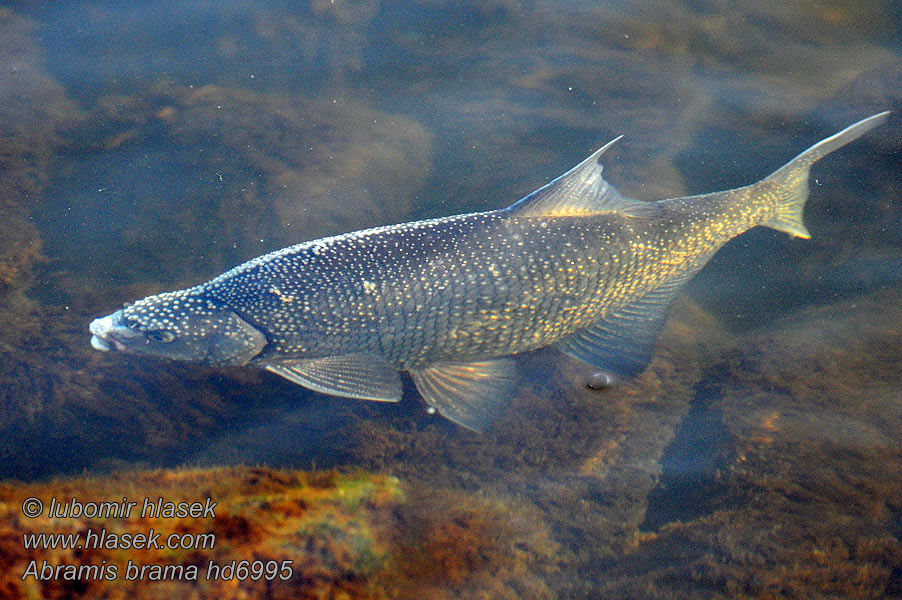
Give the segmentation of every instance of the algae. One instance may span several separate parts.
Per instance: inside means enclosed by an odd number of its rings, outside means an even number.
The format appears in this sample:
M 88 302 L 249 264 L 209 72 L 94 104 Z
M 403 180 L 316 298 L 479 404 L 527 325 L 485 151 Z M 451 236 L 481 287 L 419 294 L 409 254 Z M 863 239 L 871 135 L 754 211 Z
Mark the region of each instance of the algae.
M 523 518 L 515 505 L 506 505 L 458 492 L 440 493 L 412 488 L 389 476 L 359 472 L 306 472 L 244 467 L 117 472 L 103 478 L 79 477 L 34 484 L 0 483 L 0 586 L 5 598 L 158 598 L 161 594 L 189 598 L 410 598 L 482 598 L 487 590 L 494 590 L 499 598 L 518 598 L 523 591 L 535 599 L 552 597 L 548 589 L 526 570 L 537 562 L 552 563 L 553 546 L 544 527 Z M 102 530 L 108 535 L 160 532 L 165 541 L 169 535 L 212 534 L 203 548 L 167 548 L 129 549 L 101 547 L 30 551 L 22 545 L 23 534 L 68 533 L 84 535 Z M 28 496 L 85 502 L 137 501 L 130 516 L 54 517 L 20 518 L 21 504 Z M 210 576 L 210 564 L 225 565 L 240 561 L 290 561 L 291 577 L 225 579 Z M 22 577 L 32 560 L 42 564 L 44 560 L 53 565 L 116 565 L 113 578 L 86 577 L 76 580 Z M 163 518 L 141 514 L 144 498 L 169 502 L 215 502 L 208 516 Z M 150 575 L 128 578 L 129 562 L 143 566 L 198 567 L 198 575 L 156 580 Z
M 902 554 L 898 527 L 899 499 L 902 495 L 902 410 L 899 406 L 902 306 L 898 292 L 884 292 L 825 307 L 810 308 L 745 337 L 709 369 L 706 401 L 730 433 L 729 458 L 721 463 L 718 479 L 723 495 L 717 507 L 703 515 L 671 514 L 672 521 L 638 538 L 637 547 L 611 568 L 601 597 L 744 598 L 879 598 L 889 594 Z M 696 490 L 698 503 L 708 501 L 702 489 Z M 684 488 L 676 483 L 667 495 Z
M 0 68 L 3 72 L 0 82 L 0 215 L 0 314 L 5 325 L 0 332 L 0 344 L 4 348 L 16 343 L 33 322 L 30 316 L 37 308 L 25 294 L 33 283 L 33 268 L 43 257 L 41 240 L 32 218 L 42 199 L 50 178 L 55 154 L 62 145 L 64 133 L 79 125 L 82 115 L 74 104 L 66 98 L 65 90 L 47 74 L 43 64 L 43 52 L 33 40 L 34 23 L 6 8 L 0 8 Z

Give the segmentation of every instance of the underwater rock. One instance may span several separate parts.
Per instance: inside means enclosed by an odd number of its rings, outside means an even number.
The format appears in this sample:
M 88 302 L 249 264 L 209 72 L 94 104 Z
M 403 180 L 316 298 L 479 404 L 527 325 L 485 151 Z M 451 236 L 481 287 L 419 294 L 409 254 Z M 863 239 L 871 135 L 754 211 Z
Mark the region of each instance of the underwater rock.
M 48 75 L 43 64 L 43 54 L 34 41 L 34 24 L 4 8 L 0 8 L 0 121 L 0 241 L 0 360 L 0 471 L 5 476 L 18 471 L 14 458 L 30 451 L 40 455 L 43 441 L 41 416 L 46 407 L 60 401 L 62 394 L 49 392 L 50 388 L 59 388 L 48 374 L 65 370 L 65 356 L 54 330 L 61 327 L 59 317 L 68 312 L 63 308 L 48 311 L 28 293 L 35 288 L 34 266 L 42 259 L 42 241 L 33 221 L 34 214 L 43 208 L 54 156 L 67 143 L 65 138 L 83 119 L 83 114 L 65 95 L 63 88 Z M 68 424 L 58 429 L 52 425 L 44 430 L 47 436 L 65 446 L 64 439 L 79 420 L 70 413 L 59 415 L 55 425 Z M 83 374 L 69 371 L 59 377 L 70 382 L 81 378 Z
M 861 260 L 863 255 L 868 259 L 875 257 L 902 259 L 902 204 L 898 201 L 902 184 L 902 171 L 899 167 L 899 149 L 902 136 L 902 124 L 895 118 L 887 128 L 865 142 L 872 150 L 866 156 L 854 155 L 835 165 L 844 171 L 857 172 L 867 169 L 868 177 L 850 179 L 843 183 L 842 189 L 826 193 L 835 177 L 833 169 L 827 171 L 825 181 L 818 181 L 816 192 L 821 194 L 821 202 L 813 203 L 806 217 L 819 223 L 822 232 L 815 250 L 821 259 L 828 264 L 823 276 L 828 276 L 831 271 Z M 873 106 L 885 107 L 897 114 L 902 108 L 902 56 L 894 61 L 865 73 L 852 81 L 828 101 L 817 107 L 816 112 L 839 120 L 851 114 L 863 114 Z M 878 289 L 881 283 L 898 283 L 898 274 L 895 282 L 881 276 L 880 281 L 850 291 L 859 292 Z M 869 270 L 859 263 L 848 275 L 860 277 Z
M 147 281 L 170 284 L 197 282 L 265 252 L 330 234 L 406 220 L 431 166 L 431 135 L 410 119 L 375 111 L 349 99 L 310 100 L 299 96 L 282 96 L 216 86 L 184 87 L 160 83 L 138 95 L 101 97 L 89 123 L 78 133 L 93 150 L 74 157 L 60 167 L 77 182 L 54 188 L 42 220 L 48 243 L 47 253 L 60 258 L 61 267 L 85 272 L 100 286 Z M 81 222 L 81 227 L 67 236 L 55 235 L 66 228 L 70 218 Z M 62 204 L 72 207 L 60 222 Z
M 276 81 L 286 79 L 286 71 L 303 86 L 319 87 L 325 84 L 333 88 L 353 85 L 353 78 L 360 78 L 360 72 L 367 60 L 369 31 L 382 3 L 378 0 L 359 0 L 352 3 L 335 3 L 328 0 L 312 0 L 305 11 L 291 10 L 262 6 L 249 15 L 257 41 L 268 50 L 268 59 L 263 65 L 263 76 Z
M 244 467 L 232 468 L 119 472 L 104 478 L 59 479 L 39 484 L 0 483 L 0 586 L 5 600 L 32 598 L 160 598 L 235 599 L 264 597 L 282 599 L 484 598 L 487 590 L 497 598 L 553 598 L 543 582 L 524 573 L 526 566 L 536 562 L 553 563 L 554 546 L 538 521 L 510 506 L 458 492 L 408 487 L 389 476 L 363 473 L 282 471 Z M 89 531 L 96 536 L 103 530 L 106 542 L 79 549 L 25 549 L 22 542 L 23 534 L 78 534 L 87 546 Z M 158 532 L 160 547 L 118 549 L 108 540 Z M 103 566 L 105 577 L 87 575 L 68 581 L 65 567 Z M 193 515 L 152 514 L 144 511 L 166 510 L 165 503 L 197 505 Z M 23 503 L 28 496 L 45 502 L 39 517 L 23 519 Z M 45 561 L 54 568 L 63 564 L 62 576 L 48 580 L 32 575 L 42 569 Z M 245 560 L 245 577 L 229 575 L 222 568 Z M 273 577 L 260 570 L 254 578 L 254 562 L 275 565 Z M 53 497 L 71 512 L 49 515 Z M 170 541 L 170 534 L 178 534 L 176 548 Z M 122 512 L 129 502 L 137 502 L 127 513 Z M 116 505 L 99 509 L 100 501 Z
M 166 118 L 174 142 L 191 146 L 207 140 L 213 132 L 224 141 L 223 153 L 241 157 L 251 172 L 262 176 L 264 188 L 257 190 L 264 204 L 272 202 L 276 241 L 291 243 L 403 219 L 414 207 L 414 198 L 431 167 L 431 136 L 418 124 L 404 117 L 377 112 L 351 100 L 307 100 L 296 96 L 284 97 L 207 86 L 196 89 L 171 89 L 173 110 Z M 219 213 L 224 222 L 242 220 L 243 210 L 220 208 Z
M 518 498 L 464 492 L 453 488 L 437 488 L 419 483 L 407 484 L 406 503 L 398 512 L 392 544 L 396 573 L 400 576 L 399 597 L 438 600 L 495 598 L 509 600 L 524 598 L 550 600 L 557 597 L 550 587 L 560 568 L 559 546 L 552 540 L 542 514 Z
M 902 297 L 894 290 L 800 312 L 761 331 L 745 336 L 712 367 L 706 379 L 710 408 L 717 411 L 732 437 L 731 460 L 721 466 L 718 479 L 726 497 L 718 510 L 696 517 L 689 514 L 637 539 L 637 546 L 608 571 L 601 598 L 718 597 L 765 598 L 881 598 L 899 581 L 896 572 L 902 559 L 899 524 L 902 513 L 902 416 L 898 390 L 902 388 Z
M 54 151 L 62 144 L 61 135 L 80 121 L 81 113 L 66 97 L 63 88 L 46 74 L 43 54 L 33 40 L 34 23 L 7 9 L 0 7 L 0 103 L 0 216 L 0 314 L 11 316 L 3 321 L 11 325 L 0 332 L 0 344 L 11 344 L 21 329 L 13 325 L 16 320 L 12 316 L 30 312 L 30 304 L 21 293 L 32 283 L 30 278 L 33 265 L 41 258 L 41 240 L 30 217 L 40 204 L 47 183 Z
M 620 133 L 624 134 L 604 168 L 609 180 L 629 196 L 647 200 L 678 195 L 697 181 L 673 166 L 672 157 L 681 152 L 696 154 L 712 142 L 721 126 L 740 131 L 759 130 L 756 140 L 769 139 L 789 122 L 798 121 L 829 97 L 845 97 L 840 90 L 863 74 L 881 69 L 899 58 L 878 41 L 892 38 L 895 21 L 878 7 L 833 2 L 813 8 L 807 2 L 767 3 L 741 6 L 721 0 L 699 4 L 671 1 L 645 5 L 580 2 L 561 4 L 498 2 L 439 2 L 415 0 L 392 4 L 388 16 L 407 10 L 402 27 L 375 28 L 372 43 L 384 51 L 370 55 L 363 72 L 377 87 L 426 123 L 436 122 L 449 149 L 437 147 L 438 161 L 455 185 L 436 190 L 435 206 L 452 199 L 468 208 L 484 206 L 485 190 L 495 187 L 515 197 L 533 191 L 535 174 L 553 177 Z M 742 173 L 726 185 L 708 186 L 705 191 L 735 187 L 766 174 L 767 164 L 760 173 Z M 734 173 L 735 146 L 712 172 Z M 395 93 L 398 76 L 414 83 Z
M 277 399 L 261 393 L 259 373 L 241 370 L 233 371 L 198 370 L 179 365 L 163 366 L 150 361 L 122 363 L 100 359 L 85 341 L 84 323 L 94 307 L 105 302 L 106 292 L 85 290 L 67 300 L 67 305 L 28 303 L 29 312 L 11 315 L 8 325 L 22 331 L 18 340 L 5 344 L 0 362 L 0 407 L 0 478 L 32 479 L 81 471 L 90 466 L 103 471 L 120 462 L 153 465 L 170 464 L 179 456 L 184 456 L 203 436 L 238 425 L 245 414 L 267 415 L 268 411 L 282 409 L 291 398 Z M 129 371 L 129 378 L 120 377 L 123 367 Z M 148 288 L 132 287 L 126 293 Z

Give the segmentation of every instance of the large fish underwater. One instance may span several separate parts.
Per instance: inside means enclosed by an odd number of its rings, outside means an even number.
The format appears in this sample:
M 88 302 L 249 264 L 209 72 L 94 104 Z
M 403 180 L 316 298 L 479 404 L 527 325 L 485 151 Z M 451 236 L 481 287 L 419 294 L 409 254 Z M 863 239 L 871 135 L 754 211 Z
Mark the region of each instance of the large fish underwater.
M 647 202 L 624 197 L 602 178 L 600 159 L 616 138 L 566 173 L 507 208 L 381 227 L 306 242 L 258 257 L 196 287 L 150 296 L 89 324 L 93 348 L 207 364 L 262 367 L 303 386 L 325 394 L 380 401 L 399 401 L 403 393 L 399 371 L 408 371 L 427 406 L 449 419 L 476 432 L 485 429 L 506 405 L 517 379 L 512 355 L 551 345 L 614 376 L 631 377 L 645 370 L 673 297 L 727 241 L 760 224 L 802 239 L 811 237 L 802 220 L 811 164 L 885 122 L 888 111 L 864 119 L 813 146 L 768 177 L 751 185 L 721 192 Z

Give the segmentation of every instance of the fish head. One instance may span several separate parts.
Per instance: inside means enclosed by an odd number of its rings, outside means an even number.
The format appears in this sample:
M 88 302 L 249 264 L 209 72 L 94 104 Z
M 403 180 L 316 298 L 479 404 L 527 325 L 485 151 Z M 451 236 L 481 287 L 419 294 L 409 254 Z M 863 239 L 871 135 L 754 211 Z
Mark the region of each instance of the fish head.
M 104 317 L 94 320 L 90 325 L 92 347 L 103 351 L 114 350 L 136 355 L 148 355 L 169 359 L 215 365 L 243 365 L 260 353 L 267 343 L 266 336 L 236 313 L 220 303 L 192 290 L 185 290 L 150 296 Z

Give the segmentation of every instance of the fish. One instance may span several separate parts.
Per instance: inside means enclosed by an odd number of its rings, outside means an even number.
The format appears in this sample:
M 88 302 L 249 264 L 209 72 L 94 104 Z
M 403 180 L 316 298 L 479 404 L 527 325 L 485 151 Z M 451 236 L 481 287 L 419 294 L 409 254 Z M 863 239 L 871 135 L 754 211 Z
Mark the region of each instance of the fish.
M 809 170 L 814 162 L 887 121 L 888 110 L 862 120 L 812 146 L 766 178 L 746 186 L 719 192 L 647 202 L 623 196 L 602 177 L 602 157 L 621 136 L 606 144 L 570 170 L 506 208 L 379 227 L 309 241 L 260 256 L 195 287 L 148 296 L 89 324 L 93 348 L 217 366 L 251 366 L 268 370 L 306 388 L 329 395 L 395 403 L 402 398 L 402 372 L 407 372 L 429 410 L 475 432 L 485 431 L 506 408 L 518 382 L 514 355 L 551 346 L 596 368 L 605 382 L 635 377 L 647 368 L 673 298 L 725 243 L 756 226 L 768 227 L 799 238 L 810 238 L 802 213 L 809 191 Z

